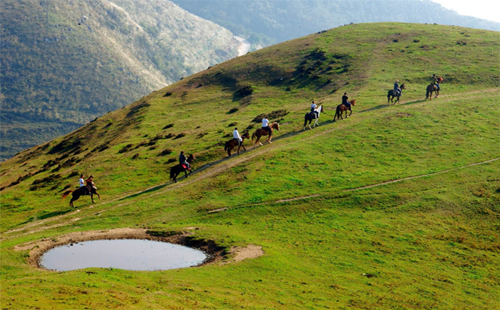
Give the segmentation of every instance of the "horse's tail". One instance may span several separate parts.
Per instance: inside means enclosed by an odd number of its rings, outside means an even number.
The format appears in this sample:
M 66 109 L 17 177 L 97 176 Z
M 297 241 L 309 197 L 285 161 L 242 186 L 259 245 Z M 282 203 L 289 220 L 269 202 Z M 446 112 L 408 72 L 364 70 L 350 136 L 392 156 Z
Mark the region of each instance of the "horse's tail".
M 252 142 L 256 136 L 256 134 L 257 130 L 255 131 L 254 132 L 251 137 Z
M 430 86 L 431 85 L 429 85 L 426 90 L 426 100 L 428 98 L 431 93 Z
M 335 112 L 334 121 L 336 118 L 340 118 L 340 105 L 338 105 L 336 109 L 336 114 Z
M 73 192 L 73 190 L 70 190 L 66 191 L 64 194 L 63 192 L 62 199 L 65 199 L 69 194 Z
M 229 142 L 226 142 L 224 147 L 224 151 L 228 151 L 227 150 L 229 147 Z

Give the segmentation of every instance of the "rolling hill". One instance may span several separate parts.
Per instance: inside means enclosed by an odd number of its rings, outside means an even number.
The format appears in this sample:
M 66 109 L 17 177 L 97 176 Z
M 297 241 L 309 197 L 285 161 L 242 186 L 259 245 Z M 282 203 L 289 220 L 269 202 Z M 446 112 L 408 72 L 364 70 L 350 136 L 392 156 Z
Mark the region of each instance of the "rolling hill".
M 346 25 L 266 48 L 214 66 L 153 93 L 128 106 L 109 113 L 71 133 L 25 151 L 1 164 L 1 305 L 5 308 L 29 308 L 54 309 L 90 307 L 94 309 L 197 308 L 300 309 L 308 308 L 399 309 L 491 309 L 498 306 L 500 241 L 497 230 L 500 213 L 499 98 L 499 50 L 498 32 L 450 26 L 388 23 Z M 219 261 L 197 268 L 150 272 L 136 272 L 109 268 L 56 272 L 36 269 L 36 252 L 42 242 L 56 245 L 90 233 L 114 232 L 118 229 L 136 230 L 153 236 L 176 236 L 212 243 L 223 249 Z M 254 132 L 264 114 L 281 125 L 272 143 L 254 149 L 246 142 L 247 151 L 228 158 L 223 148 L 234 127 Z M 71 208 L 60 198 L 64 191 L 77 187 L 79 174 L 93 175 L 103 200 L 91 205 L 87 196 L 75 202 L 78 209 Z M 169 180 L 168 169 L 175 164 L 180 150 L 197 155 L 193 174 L 173 184 Z M 312 99 L 325 108 L 318 128 L 303 130 L 303 119 Z M 334 110 L 344 92 L 357 101 L 350 118 L 333 122 Z M 439 98 L 425 101 L 425 89 L 434 73 L 445 77 Z M 396 78 L 407 86 L 400 104 L 388 106 L 386 95 Z M 264 255 L 239 261 L 238 249 L 261 248 Z
M 1 2 L 0 19 L 2 42 L 0 47 L 1 123 L 1 139 L 0 160 L 5 159 L 26 148 L 43 143 L 74 130 L 95 118 L 124 106 L 155 90 L 208 67 L 236 56 L 238 43 L 227 29 L 188 13 L 169 1 L 124 0 L 60 1 L 7 0 Z
M 245 36 L 253 45 L 253 49 L 289 40 L 327 29 L 351 23 L 396 22 L 423 23 L 451 25 L 489 30 L 500 31 L 500 23 L 493 22 L 473 17 L 460 15 L 454 11 L 446 9 L 437 3 L 426 0 L 408 0 L 397 2 L 390 0 L 379 0 L 375 1 L 355 0 L 348 1 L 340 0 L 259 0 L 249 1 L 205 0 L 171 0 L 184 9 L 196 15 L 221 25 L 238 35 Z

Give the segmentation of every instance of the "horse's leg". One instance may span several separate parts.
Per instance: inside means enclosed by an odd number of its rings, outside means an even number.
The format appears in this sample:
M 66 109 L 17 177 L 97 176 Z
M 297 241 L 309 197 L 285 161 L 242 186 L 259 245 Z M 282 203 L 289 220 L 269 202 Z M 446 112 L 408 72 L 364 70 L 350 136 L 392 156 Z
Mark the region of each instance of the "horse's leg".
M 90 194 L 91 198 L 91 202 L 94 203 L 95 203 L 94 199 L 93 198 L 93 193 L 91 192 Z
M 79 193 L 75 195 L 75 193 L 74 191 L 72 197 L 70 201 L 70 205 L 71 207 L 75 207 L 73 203 L 74 201 L 78 200 L 80 195 L 79 194 Z
M 231 151 L 232 147 L 230 145 L 227 149 L 228 155 L 228 157 L 231 156 Z
M 352 109 L 349 109 L 350 111 L 349 117 L 350 116 L 352 115 Z M 347 111 L 346 112 L 347 114 Z

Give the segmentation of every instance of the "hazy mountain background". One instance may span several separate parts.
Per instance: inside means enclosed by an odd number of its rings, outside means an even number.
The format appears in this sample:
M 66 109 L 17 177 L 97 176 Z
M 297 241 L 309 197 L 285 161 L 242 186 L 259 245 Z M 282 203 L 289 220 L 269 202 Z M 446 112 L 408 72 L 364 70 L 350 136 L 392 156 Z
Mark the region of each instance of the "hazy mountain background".
M 237 42 L 230 31 L 216 24 L 193 15 L 170 2 L 162 0 L 89 0 L 85 1 L 23 0 L 5 0 L 0 3 L 0 33 L 1 37 L 0 60 L 1 145 L 0 159 L 8 158 L 19 151 L 69 132 L 95 118 L 132 102 L 154 90 L 237 55 Z
M 5 0 L 0 3 L 0 79 L 1 131 L 0 160 L 11 157 L 17 152 L 67 133 L 99 116 L 122 107 L 165 85 L 236 56 L 238 44 L 232 33 L 246 37 L 255 49 L 349 23 L 392 21 L 457 25 L 483 29 L 500 30 L 500 24 L 458 14 L 428 0 L 370 0 L 173 0 L 174 3 L 164 0 L 63 0 Z
M 500 23 L 485 20 L 461 15 L 438 4 L 427 0 L 403 0 L 399 1 L 391 0 L 171 0 L 178 5 L 193 14 L 222 25 L 236 34 L 244 36 L 252 43 L 254 49 L 296 38 L 327 29 L 350 23 L 385 22 L 436 23 L 446 25 L 456 25 L 473 28 L 500 31 Z

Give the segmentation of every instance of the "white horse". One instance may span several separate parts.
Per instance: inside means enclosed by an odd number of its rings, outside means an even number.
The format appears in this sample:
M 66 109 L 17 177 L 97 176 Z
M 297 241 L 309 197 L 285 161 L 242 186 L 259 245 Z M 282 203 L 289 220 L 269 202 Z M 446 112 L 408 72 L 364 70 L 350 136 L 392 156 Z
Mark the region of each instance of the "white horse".
M 322 105 L 318 107 L 313 111 L 317 112 L 317 116 L 316 118 L 316 113 L 312 113 L 310 112 L 305 115 L 304 127 L 303 130 L 307 129 L 306 128 L 307 123 L 309 120 L 309 128 L 312 129 L 311 127 L 311 123 L 314 118 L 315 121 L 312 127 L 319 125 L 318 122 L 320 116 L 323 111 L 323 109 Z

